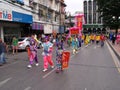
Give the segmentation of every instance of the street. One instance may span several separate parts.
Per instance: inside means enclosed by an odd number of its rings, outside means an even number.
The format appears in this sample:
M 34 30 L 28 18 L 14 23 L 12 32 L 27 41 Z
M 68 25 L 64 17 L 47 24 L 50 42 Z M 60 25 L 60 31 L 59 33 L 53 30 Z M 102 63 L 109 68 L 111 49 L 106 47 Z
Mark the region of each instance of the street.
M 39 64 L 40 64 L 37 68 L 35 65 L 30 69 L 27 68 L 28 62 L 29 64 L 27 54 L 26 52 L 21 52 L 14 56 L 12 55 L 7 59 L 12 59 L 14 58 L 16 60 L 12 60 L 11 63 L 5 65 L 0 67 L 0 90 L 120 90 L 120 66 L 118 60 L 107 43 L 106 42 L 104 47 L 101 47 L 94 44 L 87 47 L 84 46 L 84 45 L 80 48 L 78 53 L 74 55 L 71 53 L 69 68 L 59 73 L 55 73 L 55 68 L 53 69 L 49 68 L 47 72 L 43 72 L 43 63 L 42 54 L 41 56 L 42 49 L 39 49 L 38 52 Z M 54 65 L 55 63 L 55 51 L 54 49 L 53 55 Z M 73 51 L 69 48 L 66 49 L 70 50 L 71 52 Z M 17 58 L 14 57 L 16 56 Z

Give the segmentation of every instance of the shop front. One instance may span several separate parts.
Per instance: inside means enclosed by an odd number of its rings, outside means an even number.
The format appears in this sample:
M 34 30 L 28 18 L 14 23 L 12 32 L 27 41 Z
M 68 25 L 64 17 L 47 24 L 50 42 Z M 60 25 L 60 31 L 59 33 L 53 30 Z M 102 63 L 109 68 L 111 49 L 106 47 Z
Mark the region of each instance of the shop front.
M 44 24 L 42 23 L 37 22 L 33 22 L 31 25 L 31 29 L 32 28 L 30 32 L 33 33 L 38 34 L 36 35 L 40 35 L 44 33 L 43 31 L 44 29 Z
M 22 36 L 22 33 L 26 32 L 27 29 L 27 31 L 28 32 L 29 27 L 31 23 L 32 23 L 32 15 L 30 15 L 18 12 L 12 11 L 13 10 L 0 9 L 0 39 L 1 37 L 3 41 L 9 44 L 11 44 L 13 36 L 16 36 L 18 38 Z M 27 26 L 28 26 L 27 28 L 26 27 Z M 25 27 L 26 29 L 25 31 Z

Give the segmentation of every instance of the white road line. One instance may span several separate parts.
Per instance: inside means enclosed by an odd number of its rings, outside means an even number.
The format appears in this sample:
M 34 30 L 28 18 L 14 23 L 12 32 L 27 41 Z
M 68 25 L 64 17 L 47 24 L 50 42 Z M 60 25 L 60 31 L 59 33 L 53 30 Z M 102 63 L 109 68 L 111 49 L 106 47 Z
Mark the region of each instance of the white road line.
M 56 68 L 53 69 L 53 70 L 43 76 L 43 79 L 50 75 L 50 74 L 56 70 Z
M 32 88 L 30 86 L 24 89 L 25 90 L 30 90 Z
M 13 78 L 10 78 L 12 77 L 8 78 L 0 82 L 0 87 L 1 87 L 5 84 L 10 80 Z
M 117 57 L 113 51 L 108 44 L 109 43 L 106 43 L 110 52 L 114 62 L 119 73 L 120 73 L 120 63 Z

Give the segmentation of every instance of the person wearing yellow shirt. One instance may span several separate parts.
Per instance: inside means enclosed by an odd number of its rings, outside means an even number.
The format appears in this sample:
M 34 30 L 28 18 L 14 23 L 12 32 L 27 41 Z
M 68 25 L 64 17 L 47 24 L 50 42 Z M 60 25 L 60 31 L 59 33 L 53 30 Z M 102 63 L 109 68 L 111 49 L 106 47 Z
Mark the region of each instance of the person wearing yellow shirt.
M 96 43 L 98 46 L 98 44 L 100 40 L 100 35 L 97 35 L 96 38 Z
M 93 35 L 92 33 L 91 36 L 92 43 L 94 43 L 95 37 L 94 33 Z
M 86 35 L 82 34 L 82 42 L 84 42 L 85 38 L 85 36 Z

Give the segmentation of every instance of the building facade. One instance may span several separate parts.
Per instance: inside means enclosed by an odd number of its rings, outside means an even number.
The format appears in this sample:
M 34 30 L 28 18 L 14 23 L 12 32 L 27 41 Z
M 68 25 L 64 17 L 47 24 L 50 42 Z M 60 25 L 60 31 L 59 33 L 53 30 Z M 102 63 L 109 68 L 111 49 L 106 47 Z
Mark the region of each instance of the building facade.
M 88 32 L 98 32 L 96 31 L 100 32 L 104 29 L 102 25 L 103 25 L 102 22 L 103 24 L 102 19 L 101 17 L 100 19 L 100 14 L 101 13 L 97 12 L 98 6 L 96 1 L 94 0 L 84 0 L 83 4 L 84 6 L 84 12 L 85 24 L 83 26 L 84 31 L 86 32 L 90 31 Z
M 63 26 L 64 28 L 65 15 L 65 11 L 66 3 L 65 5 L 64 0 L 31 0 L 31 8 L 32 8 L 34 12 L 33 15 L 33 19 L 32 30 L 34 30 L 34 32 L 43 32 L 45 34 L 50 34 L 54 32 L 59 33 L 63 33 L 64 29 Z
M 7 43 L 11 43 L 11 41 L 13 37 L 13 36 L 20 37 L 24 34 L 30 31 L 27 31 L 30 25 L 31 23 L 32 25 L 33 20 L 32 15 L 32 11 L 30 7 L 29 9 L 29 3 L 27 1 L 29 0 L 27 0 L 24 2 L 21 0 L 0 0 L 0 38 Z
M 32 33 L 39 34 L 52 34 L 53 32 L 60 33 L 64 33 L 65 11 L 66 3 L 65 5 L 64 0 L 0 0 L 0 37 L 6 42 L 11 43 L 12 37 L 14 36 L 18 37 L 18 38 L 23 36 L 27 36 Z

